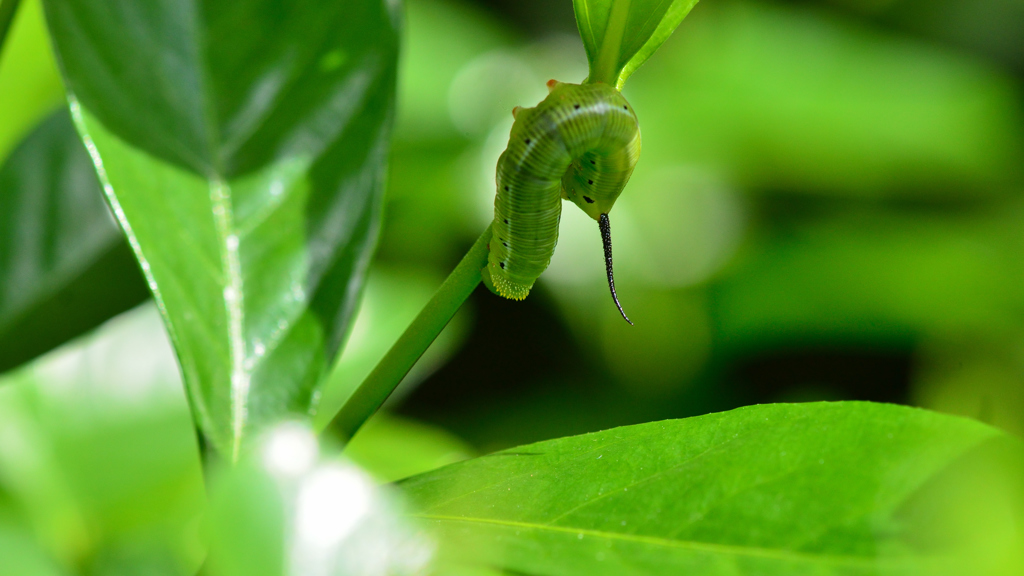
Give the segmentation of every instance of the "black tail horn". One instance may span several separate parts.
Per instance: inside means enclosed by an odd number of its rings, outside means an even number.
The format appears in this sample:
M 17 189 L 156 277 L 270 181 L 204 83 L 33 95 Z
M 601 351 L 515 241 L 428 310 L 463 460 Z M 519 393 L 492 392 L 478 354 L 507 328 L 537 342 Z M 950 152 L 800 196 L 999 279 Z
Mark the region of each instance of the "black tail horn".
M 609 219 L 607 214 L 600 214 L 599 221 L 599 225 L 603 243 L 607 275 L 609 287 L 614 301 L 623 318 L 632 326 L 633 322 L 629 320 L 618 299 L 615 287 L 613 271 L 612 245 Z

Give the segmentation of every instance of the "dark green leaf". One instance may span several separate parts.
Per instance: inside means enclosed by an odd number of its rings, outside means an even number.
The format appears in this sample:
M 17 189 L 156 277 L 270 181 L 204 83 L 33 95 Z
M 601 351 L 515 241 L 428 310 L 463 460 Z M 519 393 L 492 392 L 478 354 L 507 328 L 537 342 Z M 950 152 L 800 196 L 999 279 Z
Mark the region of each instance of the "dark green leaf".
M 14 367 L 78 335 L 147 298 L 148 292 L 133 257 L 105 203 L 90 160 L 75 131 L 67 111 L 62 109 L 49 117 L 8 159 L 0 171 L 0 371 Z
M 627 78 L 663 44 L 699 0 L 573 0 L 578 27 L 590 65 L 589 81 L 607 83 L 621 89 Z
M 657 422 L 528 445 L 450 466 L 400 484 L 421 511 L 418 515 L 462 550 L 474 550 L 486 564 L 534 575 L 711 574 L 1012 574 L 1024 509 L 1019 490 L 1024 472 L 1021 442 L 976 422 L 904 407 L 864 403 L 765 405 L 683 420 Z
M 318 385 L 344 337 L 379 225 L 380 196 L 393 106 L 397 42 L 395 5 L 379 0 L 344 2 L 264 0 L 244 3 L 164 0 L 156 2 L 60 0 L 46 2 L 50 29 L 72 99 L 72 109 L 106 189 L 160 305 L 177 352 L 197 422 L 217 449 L 234 457 L 249 432 L 282 417 L 308 416 L 315 410 Z

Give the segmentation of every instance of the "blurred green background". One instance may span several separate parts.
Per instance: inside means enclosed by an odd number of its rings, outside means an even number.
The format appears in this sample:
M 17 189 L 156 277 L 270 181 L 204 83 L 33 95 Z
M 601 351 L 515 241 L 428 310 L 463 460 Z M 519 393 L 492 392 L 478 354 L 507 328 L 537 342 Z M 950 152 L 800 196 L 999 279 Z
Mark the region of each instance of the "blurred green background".
M 399 413 L 438 424 L 483 450 L 630 423 L 697 414 L 755 403 L 823 399 L 862 399 L 906 403 L 977 418 L 1018 434 L 1024 433 L 1024 210 L 1020 195 L 1024 168 L 1024 125 L 1020 84 L 1024 68 L 1024 2 L 1001 0 L 979 2 L 884 0 L 745 2 L 714 0 L 700 3 L 669 42 L 632 79 L 625 91 L 640 117 L 645 149 L 635 173 L 612 215 L 620 299 L 637 326 L 622 323 L 606 291 L 596 225 L 573 209 L 564 211 L 559 247 L 534 296 L 523 304 L 501 301 L 480 289 L 472 300 L 473 319 L 452 359 L 395 405 Z M 495 160 L 507 141 L 511 107 L 539 101 L 547 78 L 578 81 L 587 73 L 568 2 L 493 2 L 475 5 L 432 1 L 410 3 L 391 183 L 378 262 L 394 269 L 424 267 L 443 275 L 489 219 Z
M 1024 0 L 801 0 L 771 2 L 704 0 L 624 91 L 641 120 L 645 151 L 631 181 L 612 214 L 619 296 L 636 327 L 623 323 L 607 294 L 597 226 L 567 206 L 555 259 L 527 302 L 509 303 L 480 288 L 392 399 L 388 412 L 357 438 L 349 453 L 385 481 L 473 455 L 521 443 L 659 419 L 683 417 L 763 402 L 857 399 L 904 403 L 974 418 L 1024 436 L 1024 98 Z M 155 311 L 147 304 L 5 378 L 0 390 L 0 570 L 0 574 L 19 573 L 157 574 L 186 570 L 200 562 L 203 487 L 188 410 L 174 361 Z M 324 396 L 321 426 L 374 365 L 490 220 L 496 159 L 507 142 L 512 107 L 539 102 L 549 78 L 578 83 L 587 72 L 569 0 L 409 0 L 383 233 L 359 317 Z M 5 157 L 30 128 L 63 100 L 37 1 L 26 0 L 0 67 L 0 155 Z

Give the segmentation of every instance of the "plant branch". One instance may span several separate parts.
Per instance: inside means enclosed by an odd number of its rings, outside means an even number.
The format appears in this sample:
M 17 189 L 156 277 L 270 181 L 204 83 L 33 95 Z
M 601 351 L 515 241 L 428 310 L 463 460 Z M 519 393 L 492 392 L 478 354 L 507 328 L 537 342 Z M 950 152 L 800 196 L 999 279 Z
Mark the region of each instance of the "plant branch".
M 6 40 L 14 19 L 20 0 L 0 0 L 0 56 L 2 56 Z
M 486 265 L 488 251 L 487 247 L 492 231 L 489 225 L 424 308 L 353 394 L 332 421 L 331 426 L 341 434 L 346 441 L 352 438 L 359 429 L 382 405 L 470 295 L 481 280 L 481 270 Z

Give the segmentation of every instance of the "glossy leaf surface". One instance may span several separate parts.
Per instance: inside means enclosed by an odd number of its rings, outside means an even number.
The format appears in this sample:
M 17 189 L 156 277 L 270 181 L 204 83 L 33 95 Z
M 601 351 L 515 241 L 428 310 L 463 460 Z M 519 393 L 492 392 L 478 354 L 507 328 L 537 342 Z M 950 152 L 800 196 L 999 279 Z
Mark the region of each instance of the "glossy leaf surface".
M 529 575 L 716 574 L 1009 574 L 1018 565 L 1022 513 L 1022 447 L 1019 441 L 976 422 L 898 406 L 862 403 L 822 403 L 797 405 L 763 405 L 683 420 L 656 422 L 514 448 L 415 477 L 401 484 L 427 521 L 455 548 L 475 551 L 477 562 Z
M 174 342 L 196 420 L 215 449 L 234 457 L 250 432 L 280 418 L 311 415 L 315 410 L 318 385 L 344 337 L 379 225 L 380 197 L 393 104 L 397 41 L 394 4 L 373 0 L 341 3 L 269 0 L 241 3 L 159 1 L 143 5 L 127 0 L 102 3 L 60 0 L 46 3 L 49 25 L 72 99 L 72 112 L 90 150 L 107 194 L 145 272 Z
M 11 369 L 147 299 L 148 293 L 131 252 L 107 208 L 91 162 L 74 128 L 67 110 L 62 109 L 50 116 L 12 154 L 0 169 L 0 371 Z
M 699 0 L 573 0 L 578 28 L 590 63 L 589 81 L 607 83 L 621 89 L 627 78 L 663 44 Z

